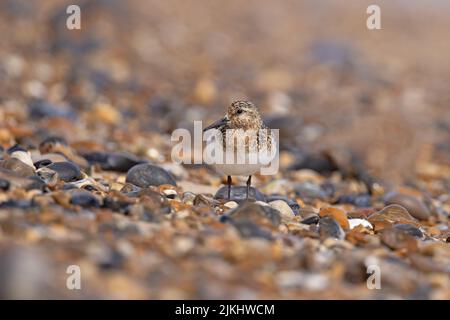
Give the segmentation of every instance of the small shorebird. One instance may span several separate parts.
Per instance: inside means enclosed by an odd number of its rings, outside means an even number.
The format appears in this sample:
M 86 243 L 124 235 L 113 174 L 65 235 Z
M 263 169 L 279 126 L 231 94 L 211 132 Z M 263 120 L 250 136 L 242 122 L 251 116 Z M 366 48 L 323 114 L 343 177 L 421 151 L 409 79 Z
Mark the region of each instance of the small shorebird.
M 227 114 L 221 119 L 203 129 L 203 133 L 211 129 L 217 129 L 215 139 L 207 141 L 207 146 L 212 143 L 215 151 L 223 151 L 222 155 L 218 157 L 206 155 L 207 163 L 212 163 L 216 170 L 227 176 L 228 194 L 228 200 L 231 196 L 231 186 L 232 180 L 231 176 L 248 176 L 246 199 L 248 199 L 252 175 L 271 162 L 275 157 L 277 153 L 275 139 L 271 131 L 265 126 L 255 105 L 248 101 L 235 101 L 228 107 Z

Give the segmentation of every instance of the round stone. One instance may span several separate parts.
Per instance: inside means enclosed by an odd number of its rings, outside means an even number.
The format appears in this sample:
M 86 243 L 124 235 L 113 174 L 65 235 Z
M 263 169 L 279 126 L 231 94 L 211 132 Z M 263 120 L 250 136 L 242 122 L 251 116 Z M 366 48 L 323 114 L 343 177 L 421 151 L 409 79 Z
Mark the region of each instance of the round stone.
M 97 207 L 101 206 L 97 198 L 91 193 L 87 191 L 77 191 L 72 194 L 71 200 L 71 204 L 76 205 L 78 205 L 82 207 Z
M 280 212 L 282 219 L 285 220 L 283 219 L 291 220 L 295 215 L 291 208 L 285 201 L 281 200 L 274 200 L 276 201 L 271 201 L 269 204 L 272 208 Z
M 414 217 L 420 220 L 427 220 L 431 215 L 430 211 L 423 202 L 419 199 L 415 197 L 409 195 L 403 194 L 396 192 L 391 192 L 386 195 L 384 199 L 387 206 L 388 205 L 395 204 L 400 205 L 407 209 L 408 212 Z
M 126 177 L 126 182 L 128 182 L 139 187 L 146 188 L 150 186 L 159 186 L 164 184 L 168 184 L 176 186 L 176 182 L 173 176 L 168 172 L 162 168 L 148 163 L 144 163 L 136 165 L 129 170 Z
M 47 168 L 57 172 L 59 177 L 59 178 L 65 182 L 70 182 L 77 181 L 82 179 L 82 174 L 80 168 L 75 164 L 71 162 L 56 162 L 47 166 Z

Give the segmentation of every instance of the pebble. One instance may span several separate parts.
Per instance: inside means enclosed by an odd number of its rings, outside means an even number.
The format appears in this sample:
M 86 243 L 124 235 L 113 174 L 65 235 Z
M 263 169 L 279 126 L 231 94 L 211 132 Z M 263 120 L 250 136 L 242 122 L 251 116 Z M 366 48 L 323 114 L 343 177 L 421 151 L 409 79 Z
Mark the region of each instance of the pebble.
M 14 158 L 19 160 L 34 169 L 33 161 L 32 161 L 31 157 L 30 152 L 23 148 L 18 145 L 15 145 L 7 150 L 7 151 L 11 158 Z
M 274 195 L 270 195 L 266 197 L 266 201 L 269 202 L 271 202 L 277 200 L 281 200 L 287 203 L 292 210 L 295 215 L 299 214 L 300 206 L 294 199 L 290 199 L 284 196 Z
M 67 107 L 61 106 L 56 106 L 49 103 L 40 99 L 38 99 L 33 101 L 28 104 L 29 114 L 31 118 L 40 119 L 50 117 L 59 117 L 66 118 L 70 120 L 76 120 L 77 114 Z
M 341 227 L 345 229 L 345 230 L 349 229 L 349 224 L 348 219 L 346 214 L 343 210 L 333 207 L 325 207 L 320 210 L 319 215 L 320 217 L 324 217 L 329 216 L 331 217 L 339 223 Z
M 235 226 L 243 237 L 260 237 L 268 239 L 272 239 L 270 230 L 271 230 L 279 226 L 282 218 L 279 212 L 269 206 L 263 206 L 248 202 L 244 202 L 226 215 L 231 224 Z
M 352 204 L 358 207 L 366 208 L 371 206 L 371 197 L 369 194 L 363 193 L 359 193 L 361 194 L 355 194 L 343 195 L 338 198 L 337 203 L 342 204 L 349 203 L 347 204 Z
M 231 186 L 230 200 L 240 203 L 239 202 L 246 201 L 246 194 L 247 190 L 246 186 Z M 265 202 L 266 200 L 265 196 L 258 190 L 256 188 L 250 187 L 249 192 L 249 199 L 252 199 Z M 228 200 L 228 186 L 223 186 L 218 190 L 214 196 L 215 199 Z
M 295 193 L 304 200 L 307 201 L 318 199 L 322 200 L 326 199 L 327 195 L 320 187 L 320 186 L 308 182 L 304 183 L 298 184 L 294 186 Z
M 305 217 L 301 222 L 301 223 L 309 225 L 313 224 L 317 224 L 318 223 L 320 219 L 319 215 L 313 213 L 306 216 Z
M 431 212 L 423 202 L 417 198 L 412 196 L 395 192 L 391 192 L 385 195 L 384 200 L 387 205 L 395 204 L 400 205 L 407 209 L 410 214 L 414 217 L 420 220 L 427 220 L 431 216 Z
M 233 209 L 237 207 L 238 205 L 238 203 L 234 201 L 229 201 L 225 203 L 224 206 L 228 208 Z
M 126 172 L 135 166 L 144 162 L 144 161 L 133 155 L 126 152 L 92 152 L 94 153 L 83 154 L 84 158 L 92 164 L 93 163 L 97 164 L 104 170 L 108 170 L 122 172 Z
M 369 222 L 374 225 L 375 229 L 381 229 L 390 224 L 400 223 L 404 223 L 417 224 L 416 218 L 413 218 L 405 208 L 399 205 L 395 205 L 390 205 L 384 208 L 383 209 L 372 214 L 368 218 Z
M 146 188 L 150 186 L 159 186 L 163 184 L 168 184 L 176 186 L 176 182 L 173 176 L 165 170 L 155 165 L 145 163 L 136 165 L 129 170 L 126 176 L 126 182 L 130 183 L 142 188 Z
M 52 162 L 50 159 L 41 159 L 43 160 L 39 160 L 35 162 L 34 163 L 35 168 L 38 169 L 45 167 L 53 163 Z
M 269 205 L 274 209 L 280 212 L 282 220 L 285 221 L 290 221 L 295 215 L 292 209 L 291 208 L 285 201 L 281 200 L 277 200 L 269 202 Z
M 20 160 L 15 158 L 8 158 L 8 159 L 0 161 L 0 167 L 14 172 L 18 175 L 22 177 L 29 177 L 34 175 L 35 173 L 34 168 L 31 167 Z
M 0 179 L 0 190 L 4 191 L 8 191 L 10 187 L 10 182 L 8 180 L 1 178 Z
M 337 221 L 330 216 L 325 216 L 319 220 L 319 234 L 321 239 L 324 240 L 328 238 L 332 238 L 337 239 L 339 240 L 344 239 L 345 235 L 344 231 Z
M 45 168 L 50 169 L 58 173 L 59 178 L 63 181 L 66 182 L 72 182 L 80 180 L 83 178 L 80 168 L 75 164 L 70 162 L 54 162 Z
M 40 144 L 39 145 L 39 151 L 43 154 L 48 153 L 50 149 L 51 151 L 52 146 L 59 144 L 63 145 L 68 146 L 67 140 L 64 137 L 51 135 L 42 140 Z
M 91 193 L 87 191 L 75 191 L 77 192 L 73 192 L 71 198 L 70 203 L 74 205 L 78 205 L 82 207 L 93 207 L 97 208 L 100 207 L 100 203 L 98 199 Z
M 417 251 L 417 242 L 414 237 L 407 232 L 400 230 L 396 228 L 386 228 L 381 231 L 381 241 L 390 248 L 394 250 L 403 249 L 410 251 Z
M 45 183 L 46 185 L 55 186 L 58 181 L 59 176 L 57 172 L 46 167 L 42 167 L 36 171 L 36 175 L 42 179 Z
M 415 237 L 419 238 L 423 238 L 423 232 L 418 228 L 412 225 L 408 224 L 397 224 L 393 227 L 399 230 L 403 231 Z

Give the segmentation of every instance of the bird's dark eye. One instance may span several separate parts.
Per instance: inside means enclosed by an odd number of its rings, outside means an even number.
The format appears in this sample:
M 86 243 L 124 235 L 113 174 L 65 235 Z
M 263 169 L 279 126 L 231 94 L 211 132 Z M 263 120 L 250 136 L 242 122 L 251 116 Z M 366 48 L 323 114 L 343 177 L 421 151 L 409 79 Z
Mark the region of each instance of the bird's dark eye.
M 236 113 L 238 114 L 242 114 L 243 112 L 243 110 L 242 109 L 238 109 Z

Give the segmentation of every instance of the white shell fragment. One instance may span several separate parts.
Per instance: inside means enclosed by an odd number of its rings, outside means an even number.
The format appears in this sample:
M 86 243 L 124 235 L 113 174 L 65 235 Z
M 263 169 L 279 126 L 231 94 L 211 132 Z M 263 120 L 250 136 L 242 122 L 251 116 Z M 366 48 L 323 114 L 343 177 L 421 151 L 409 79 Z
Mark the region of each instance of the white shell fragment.
M 364 219 L 360 219 L 356 218 L 354 219 L 350 219 L 348 220 L 349 222 L 350 229 L 352 229 L 359 225 L 361 225 L 367 228 L 373 229 L 373 228 L 372 224 L 368 221 Z

